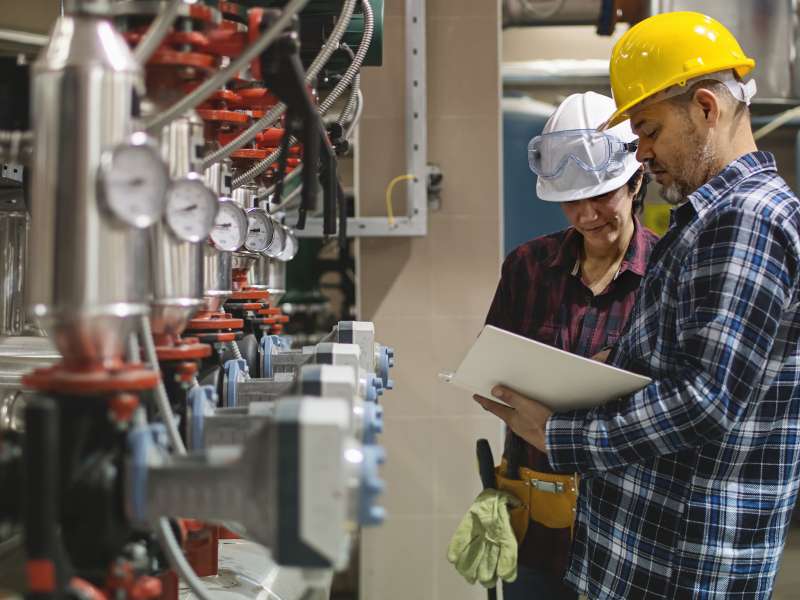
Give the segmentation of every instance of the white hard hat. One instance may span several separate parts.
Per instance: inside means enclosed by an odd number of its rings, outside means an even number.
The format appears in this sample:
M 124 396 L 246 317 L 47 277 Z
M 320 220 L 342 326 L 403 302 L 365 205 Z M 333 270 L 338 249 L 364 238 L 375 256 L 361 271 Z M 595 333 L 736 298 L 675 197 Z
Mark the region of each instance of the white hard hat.
M 603 132 L 598 132 L 597 127 L 604 123 L 617 108 L 613 98 L 592 92 L 568 96 L 548 120 L 541 135 L 531 140 L 529 147 L 529 163 L 537 176 L 537 196 L 545 201 L 564 202 L 585 199 L 604 194 L 622 187 L 641 166 L 635 156 L 637 138 L 632 131 L 628 120 Z

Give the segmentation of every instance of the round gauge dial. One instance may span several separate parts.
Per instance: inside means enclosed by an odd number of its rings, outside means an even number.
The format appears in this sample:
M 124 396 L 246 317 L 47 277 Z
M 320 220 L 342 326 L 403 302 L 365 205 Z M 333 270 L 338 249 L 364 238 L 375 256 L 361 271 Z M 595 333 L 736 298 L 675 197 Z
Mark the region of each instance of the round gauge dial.
M 104 156 L 101 162 L 101 170 L 99 180 L 102 198 L 108 211 L 122 222 L 137 228 L 145 228 L 155 223 L 163 214 L 165 203 L 165 197 L 169 182 L 168 170 L 156 148 L 150 144 L 145 136 L 140 136 L 137 140 L 118 146 Z
M 272 258 L 278 258 L 285 249 L 286 245 L 286 232 L 284 227 L 279 223 L 275 222 L 274 225 L 275 232 L 273 236 L 272 242 L 266 250 L 265 253 Z
M 212 243 L 220 251 L 236 251 L 244 245 L 248 230 L 248 220 L 246 212 L 231 200 L 220 200 L 219 209 L 210 237 Z
M 189 176 L 174 182 L 170 187 L 167 193 L 166 212 L 166 222 L 170 229 L 179 239 L 189 242 L 198 242 L 207 237 L 212 230 L 218 210 L 219 203 L 215 194 L 205 186 L 201 179 Z
M 284 230 L 285 240 L 284 249 L 278 257 L 279 260 L 287 262 L 293 259 L 296 255 L 299 249 L 298 241 L 294 233 L 289 228 L 284 225 L 279 226 Z
M 275 229 L 272 221 L 265 211 L 256 207 L 247 211 L 248 223 L 248 231 L 245 243 L 245 248 L 250 251 L 260 253 L 265 251 L 272 241 Z

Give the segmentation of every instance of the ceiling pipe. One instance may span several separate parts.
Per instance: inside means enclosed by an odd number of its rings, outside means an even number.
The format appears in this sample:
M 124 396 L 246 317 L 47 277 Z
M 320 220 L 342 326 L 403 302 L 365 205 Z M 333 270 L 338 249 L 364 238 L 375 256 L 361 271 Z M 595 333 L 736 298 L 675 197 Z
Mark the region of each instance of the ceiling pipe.
M 620 22 L 635 23 L 649 16 L 653 2 L 649 0 L 503 0 L 503 28 L 518 27 L 573 25 L 596 25 L 599 35 L 611 35 L 614 31 L 615 25 Z

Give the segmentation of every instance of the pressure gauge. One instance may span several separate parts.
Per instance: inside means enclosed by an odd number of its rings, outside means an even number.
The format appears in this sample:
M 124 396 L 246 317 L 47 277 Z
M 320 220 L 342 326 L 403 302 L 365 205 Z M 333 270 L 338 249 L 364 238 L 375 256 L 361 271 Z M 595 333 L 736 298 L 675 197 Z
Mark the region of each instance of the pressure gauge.
M 168 169 L 154 144 L 142 133 L 137 133 L 127 142 L 116 147 L 101 157 L 99 176 L 98 180 L 100 196 L 105 207 L 112 215 L 124 223 L 137 228 L 146 228 L 157 222 L 164 212 L 165 196 L 169 183 Z
M 273 240 L 274 230 L 273 222 L 264 210 L 257 208 L 253 208 L 247 211 L 248 223 L 248 232 L 245 244 L 245 248 L 252 252 L 260 253 L 265 251 Z
M 221 199 L 219 203 L 219 210 L 210 235 L 211 242 L 219 251 L 236 251 L 244 245 L 248 230 L 248 219 L 245 211 L 230 199 Z
M 274 227 L 275 231 L 273 237 L 272 242 L 264 253 L 271 258 L 278 258 L 285 249 L 286 241 L 286 232 L 284 227 L 280 223 L 274 222 Z
M 284 225 L 277 225 L 283 229 L 285 236 L 285 240 L 284 249 L 277 258 L 282 261 L 287 262 L 293 259 L 296 255 L 299 249 L 299 244 L 296 236 L 289 228 Z
M 191 242 L 198 242 L 207 237 L 212 230 L 218 210 L 219 203 L 215 194 L 205 186 L 201 178 L 193 172 L 185 177 L 174 182 L 167 191 L 166 210 L 165 218 L 168 226 L 175 236 L 184 241 Z

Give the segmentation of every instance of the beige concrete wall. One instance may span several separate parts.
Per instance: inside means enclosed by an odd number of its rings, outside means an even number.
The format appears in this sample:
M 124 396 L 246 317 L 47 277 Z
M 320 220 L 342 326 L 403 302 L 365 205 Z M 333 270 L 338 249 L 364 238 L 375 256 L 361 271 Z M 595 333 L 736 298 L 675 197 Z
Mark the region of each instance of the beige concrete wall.
M 8 29 L 42 34 L 46 34 L 59 14 L 61 4 L 60 0 L 26 0 L 22 2 L 17 2 L 13 0 L 1 0 L 0 5 L 0 29 Z
M 614 44 L 628 27 L 624 23 L 616 27 L 614 36 L 597 36 L 593 26 L 572 26 L 511 28 L 504 31 L 502 35 L 502 62 L 509 62 L 548 59 L 608 59 Z
M 475 459 L 475 441 L 480 437 L 491 438 L 497 454 L 502 431 L 498 421 L 482 412 L 467 394 L 450 389 L 436 380 L 439 369 L 456 366 L 480 329 L 497 281 L 500 259 L 499 2 L 488 0 L 427 0 L 428 49 L 429 160 L 440 165 L 445 175 L 441 210 L 430 215 L 428 237 L 408 239 L 371 239 L 360 242 L 361 318 L 375 321 L 378 338 L 397 349 L 396 390 L 385 395 L 386 431 L 382 439 L 389 456 L 383 472 L 388 487 L 384 503 L 390 516 L 383 527 L 364 532 L 361 557 L 361 599 L 366 600 L 476 600 L 485 598 L 485 590 L 465 585 L 445 559 L 447 544 L 455 527 L 480 488 Z M 404 172 L 403 65 L 403 0 L 386 0 L 385 68 L 364 71 L 363 82 L 366 105 L 360 140 L 360 199 L 362 214 L 385 215 L 384 189 L 391 178 Z M 397 186 L 398 205 L 403 194 Z

